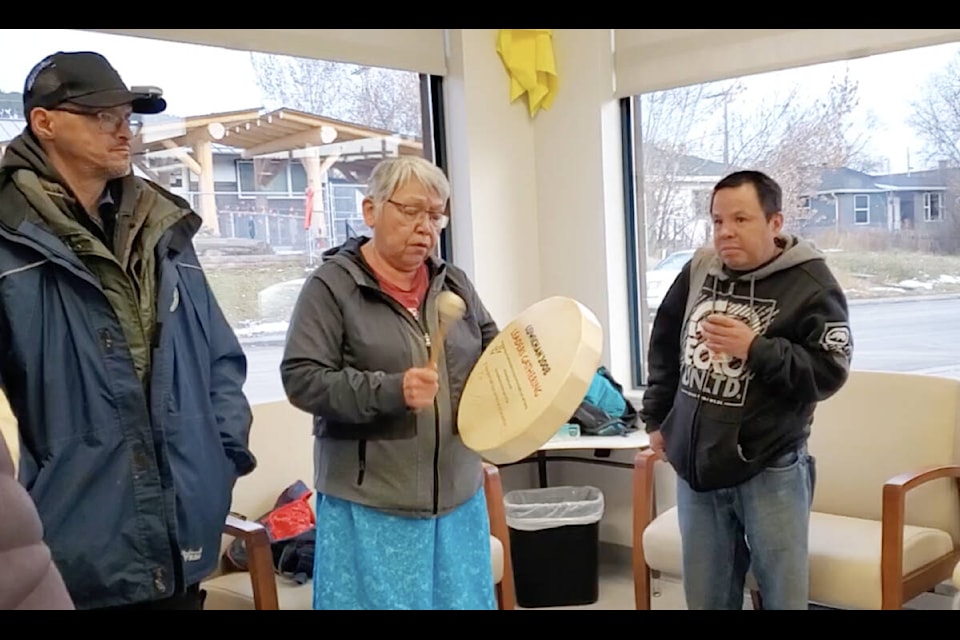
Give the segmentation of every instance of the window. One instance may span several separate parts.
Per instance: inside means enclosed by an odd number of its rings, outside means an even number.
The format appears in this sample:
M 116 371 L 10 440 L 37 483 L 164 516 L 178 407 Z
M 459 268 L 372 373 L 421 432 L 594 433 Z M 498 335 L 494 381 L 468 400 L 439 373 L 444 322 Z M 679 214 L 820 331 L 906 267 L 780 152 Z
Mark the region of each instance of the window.
M 925 221 L 930 222 L 941 220 L 942 204 L 942 194 L 938 192 L 934 193 L 929 193 L 924 193 L 924 217 Z
M 646 383 L 646 354 L 652 321 L 667 291 L 696 247 L 712 243 L 712 227 L 704 197 L 722 177 L 738 169 L 762 169 L 783 187 L 785 231 L 816 242 L 850 300 L 855 368 L 923 372 L 960 377 L 960 340 L 942 340 L 942 318 L 955 314 L 953 301 L 928 295 L 960 291 L 960 219 L 955 219 L 948 204 L 960 197 L 960 153 L 955 142 L 960 120 L 950 88 L 960 84 L 960 44 L 954 43 L 646 93 L 622 100 L 625 153 L 627 254 L 639 270 L 628 278 L 631 288 L 630 312 L 635 323 L 633 383 L 639 387 Z M 950 221 L 949 226 L 914 224 L 914 206 L 923 208 L 923 221 Z M 893 313 L 888 301 L 907 298 Z
M 869 224 L 870 220 L 870 195 L 856 194 L 854 197 L 854 220 L 855 224 Z
M 153 180 L 188 200 L 204 222 L 194 242 L 217 297 L 250 360 L 246 393 L 254 404 L 285 398 L 278 371 L 287 324 L 303 281 L 320 262 L 322 252 L 355 235 L 367 233 L 360 206 L 367 179 L 375 163 L 385 157 L 410 154 L 429 157 L 443 167 L 443 149 L 435 147 L 434 133 L 442 131 L 441 78 L 381 68 L 75 30 L 10 30 L 0 30 L 0 51 L 7 62 L 0 68 L 0 148 L 23 129 L 20 89 L 31 67 L 49 53 L 50 41 L 63 50 L 94 50 L 106 55 L 128 84 L 161 86 L 169 106 L 164 114 L 144 117 L 144 128 L 135 142 L 135 172 Z M 450 243 L 443 236 L 440 251 Z
M 239 186 L 238 197 L 243 198 L 255 198 L 261 195 L 271 198 L 288 198 L 304 194 L 308 185 L 308 180 L 304 164 L 300 162 L 291 162 L 286 158 L 280 158 L 271 163 L 269 159 L 264 161 L 250 160 L 236 160 L 237 180 Z

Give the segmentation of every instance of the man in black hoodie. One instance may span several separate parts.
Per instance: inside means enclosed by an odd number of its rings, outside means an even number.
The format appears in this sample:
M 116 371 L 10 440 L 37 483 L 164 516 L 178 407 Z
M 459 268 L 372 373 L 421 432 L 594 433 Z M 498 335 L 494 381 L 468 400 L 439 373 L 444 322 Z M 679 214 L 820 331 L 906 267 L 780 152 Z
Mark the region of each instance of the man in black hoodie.
M 847 379 L 853 349 L 845 295 L 821 255 L 809 242 L 783 233 L 782 196 L 780 186 L 763 172 L 743 171 L 727 176 L 714 187 L 711 208 L 714 247 L 698 250 L 667 293 L 654 322 L 648 358 L 649 376 L 641 414 L 653 448 L 673 466 L 678 476 L 677 503 L 682 542 L 684 588 L 689 609 L 742 609 L 745 575 L 750 568 L 757 579 L 765 609 L 806 609 L 808 605 L 808 522 L 815 481 L 814 460 L 805 449 L 816 404 L 834 394 Z

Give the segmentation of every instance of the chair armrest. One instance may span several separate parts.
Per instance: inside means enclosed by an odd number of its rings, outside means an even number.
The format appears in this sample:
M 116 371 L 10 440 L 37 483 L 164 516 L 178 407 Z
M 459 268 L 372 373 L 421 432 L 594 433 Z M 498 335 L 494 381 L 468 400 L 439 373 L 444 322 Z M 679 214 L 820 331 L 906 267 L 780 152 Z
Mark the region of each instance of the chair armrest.
M 644 449 L 637 452 L 634 461 L 633 486 L 633 532 L 635 540 L 642 535 L 643 531 L 652 520 L 654 505 L 654 487 L 655 477 L 654 472 L 655 464 L 659 458 L 658 454 L 651 449 Z
M 644 449 L 637 452 L 634 459 L 633 484 L 632 490 L 633 530 L 632 561 L 634 578 L 636 609 L 649 609 L 650 587 L 650 578 L 642 542 L 643 532 L 652 520 L 654 505 L 654 485 L 655 479 L 654 470 L 655 464 L 659 457 L 652 449 Z
M 882 600 L 886 609 L 888 605 L 899 607 L 902 602 L 914 596 L 909 576 L 903 576 L 903 538 L 905 522 L 905 505 L 907 492 L 934 480 L 952 478 L 957 482 L 958 498 L 960 500 L 960 465 L 947 465 L 929 468 L 918 472 L 908 472 L 893 477 L 884 484 L 882 494 L 881 574 Z M 935 569 L 939 575 L 938 580 L 943 581 L 949 579 L 957 562 L 960 558 L 960 550 L 938 561 Z
M 250 574 L 255 610 L 278 610 L 279 606 L 272 552 L 269 538 L 266 528 L 258 522 L 242 519 L 230 513 L 225 520 L 224 533 L 240 539 L 244 542 L 248 561 L 248 570 Z
M 489 520 L 491 534 L 499 540 L 503 548 L 503 576 L 496 588 L 500 609 L 505 610 L 514 610 L 516 605 L 516 598 L 511 556 L 510 538 L 505 516 L 504 501 L 502 482 L 498 467 L 488 463 L 483 463 L 484 483 L 484 489 Z

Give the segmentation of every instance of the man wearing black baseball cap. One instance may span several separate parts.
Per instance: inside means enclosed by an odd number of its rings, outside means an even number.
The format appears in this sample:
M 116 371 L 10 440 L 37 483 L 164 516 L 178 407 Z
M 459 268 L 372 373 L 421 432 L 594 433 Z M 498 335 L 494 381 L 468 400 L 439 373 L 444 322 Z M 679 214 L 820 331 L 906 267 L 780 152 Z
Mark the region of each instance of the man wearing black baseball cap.
M 23 91 L 27 128 L 11 142 L 0 164 L 0 385 L 16 417 L 21 441 L 19 479 L 37 506 L 49 548 L 77 609 L 114 608 L 198 609 L 204 604 L 200 582 L 217 568 L 221 536 L 236 479 L 253 471 L 257 462 L 247 447 L 252 413 L 243 393 L 247 360 L 208 283 L 191 242 L 201 222 L 186 200 L 131 172 L 131 149 L 138 127 L 131 115 L 158 113 L 167 108 L 159 89 L 128 88 L 104 56 L 91 52 L 59 53 L 46 57 L 29 74 Z
M 93 52 L 77 52 L 69 53 L 59 52 L 49 56 L 36 65 L 27 77 L 23 93 L 24 101 L 24 112 L 29 117 L 30 112 L 37 107 L 52 109 L 66 103 L 92 108 L 107 108 L 130 105 L 134 114 L 155 114 L 163 112 L 167 106 L 158 89 L 129 90 L 114 67 L 101 55 Z

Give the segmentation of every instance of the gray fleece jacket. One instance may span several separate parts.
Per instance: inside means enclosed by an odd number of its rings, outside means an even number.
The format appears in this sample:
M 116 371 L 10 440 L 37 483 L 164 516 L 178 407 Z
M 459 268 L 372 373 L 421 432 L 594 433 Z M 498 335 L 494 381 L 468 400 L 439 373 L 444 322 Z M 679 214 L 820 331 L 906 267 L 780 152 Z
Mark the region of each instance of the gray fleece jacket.
M 430 286 L 418 320 L 383 291 L 359 252 L 365 238 L 354 238 L 324 254 L 325 260 L 306 281 L 293 313 L 280 372 L 291 404 L 314 416 L 315 456 L 315 487 L 318 492 L 398 514 L 420 517 L 441 515 L 464 503 L 481 488 L 482 458 L 463 444 L 457 428 L 457 414 L 462 390 L 478 358 L 500 331 L 463 271 L 453 265 L 430 258 Z M 401 384 L 406 369 L 427 364 L 431 339 L 438 329 L 437 295 L 446 289 L 458 294 L 466 303 L 466 315 L 448 330 L 439 364 L 440 387 L 433 407 L 416 412 L 407 408 Z

